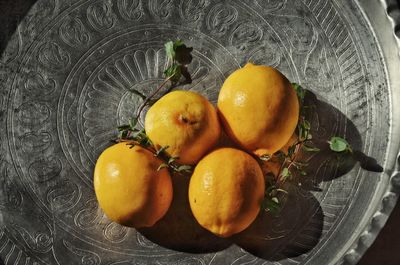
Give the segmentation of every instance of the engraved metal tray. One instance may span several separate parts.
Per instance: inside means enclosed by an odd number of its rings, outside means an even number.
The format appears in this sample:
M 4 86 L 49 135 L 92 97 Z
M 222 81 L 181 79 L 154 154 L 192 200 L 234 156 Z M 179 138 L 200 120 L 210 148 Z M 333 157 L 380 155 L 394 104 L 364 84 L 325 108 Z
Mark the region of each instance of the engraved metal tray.
M 396 203 L 400 186 L 399 162 L 400 122 L 400 78 L 399 41 L 394 31 L 397 24 L 387 13 L 399 14 L 395 6 L 379 0 L 331 0 L 246 0 L 224 1 L 202 0 L 119 0 L 111 1 L 39 0 L 22 20 L 1 56 L 0 73 L 0 264 L 80 264 L 84 265 L 113 264 L 194 264 L 198 265 L 245 264 L 355 264 L 373 241 Z M 314 138 L 319 139 L 322 147 L 332 134 L 346 136 L 355 150 L 354 158 L 341 161 L 325 150 L 308 158 L 311 167 L 301 186 L 291 184 L 289 197 L 279 217 L 262 213 L 248 230 L 229 239 L 220 239 L 201 229 L 190 214 L 186 197 L 187 178 L 174 178 L 175 191 L 173 204 L 167 215 L 155 227 L 138 231 L 110 222 L 99 208 L 93 190 L 92 175 L 96 157 L 108 146 L 118 124 L 125 123 L 142 100 L 128 90 L 134 88 L 148 94 L 160 83 L 165 62 L 163 43 L 177 37 L 193 48 L 193 60 L 189 67 L 194 82 L 184 87 L 202 93 L 215 103 L 220 86 L 227 75 L 248 61 L 278 67 L 291 81 L 299 83 L 309 90 L 315 111 L 311 118 Z

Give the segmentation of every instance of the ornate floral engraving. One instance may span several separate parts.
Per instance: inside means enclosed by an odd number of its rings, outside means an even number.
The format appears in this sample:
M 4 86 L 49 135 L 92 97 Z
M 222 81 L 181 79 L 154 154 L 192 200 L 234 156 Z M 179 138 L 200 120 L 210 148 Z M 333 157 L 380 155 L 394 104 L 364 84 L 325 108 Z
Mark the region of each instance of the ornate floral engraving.
M 287 0 L 255 0 L 256 3 L 259 7 L 262 12 L 269 13 L 275 12 L 284 8 L 287 2 Z
M 181 17 L 186 21 L 195 22 L 199 20 L 204 14 L 204 8 L 206 8 L 209 4 L 209 0 L 181 0 L 180 5 L 179 12 Z
M 143 8 L 141 0 L 118 0 L 117 3 L 118 9 L 120 13 L 125 19 L 130 20 L 139 20 L 144 14 Z
M 39 61 L 42 65 L 43 66 L 49 70 L 54 71 L 59 71 L 63 70 L 70 65 L 70 55 L 57 44 L 58 43 L 52 42 L 44 42 L 40 47 L 38 51 L 38 59 Z
M 43 157 L 38 159 L 37 159 L 33 162 L 30 165 L 28 169 L 30 175 L 32 179 L 36 182 L 40 183 L 48 181 L 56 177 L 61 173 L 62 169 L 62 164 L 59 158 L 53 157 L 47 158 Z
M 44 151 L 51 145 L 52 141 L 51 135 L 47 132 L 43 131 L 35 133 L 36 132 L 30 132 L 25 134 L 20 137 L 22 148 L 25 152 L 34 153 L 41 153 Z
M 249 46 L 253 45 L 255 43 L 259 42 L 263 36 L 263 32 L 261 28 L 252 21 L 246 21 L 238 24 L 230 36 L 229 39 L 230 44 L 234 46 L 240 50 L 245 50 Z
M 59 182 L 54 186 L 50 187 L 47 193 L 46 197 L 47 201 L 55 210 L 60 211 L 66 211 L 70 209 L 76 205 L 79 200 L 81 196 L 81 191 L 80 187 L 76 184 L 68 180 L 64 180 Z
M 114 243 L 119 243 L 123 241 L 127 238 L 129 230 L 127 227 L 119 225 L 119 224 L 112 222 L 105 227 L 104 234 L 105 238 Z
M 49 225 L 50 224 L 46 224 L 48 229 L 47 233 L 43 232 L 33 231 L 35 232 L 31 232 L 26 228 L 15 224 L 12 226 L 15 231 L 21 236 L 28 247 L 35 252 L 41 253 L 45 253 L 49 251 L 51 248 L 53 239 L 52 238 L 51 231 Z M 45 222 L 41 217 L 39 221 Z M 31 229 L 36 229 L 32 227 L 31 227 Z
M 173 0 L 154 0 L 148 2 L 150 11 L 152 14 L 154 16 L 159 19 L 166 19 L 171 16 L 172 13 L 174 9 L 174 5 Z
M 282 58 L 282 54 L 279 50 L 279 48 L 273 47 L 267 42 L 262 42 L 260 46 L 254 49 L 254 51 L 250 52 L 247 61 L 256 64 L 274 66 L 272 67 L 277 67 L 280 63 Z
M 110 1 L 106 1 L 102 3 L 103 4 L 97 3 L 89 6 L 86 13 L 87 14 L 87 18 L 90 24 L 95 30 L 99 31 L 111 29 L 114 25 L 116 21 L 116 19 L 115 15 L 112 10 L 112 2 Z
M 60 36 L 63 41 L 70 46 L 77 48 L 84 47 L 88 45 L 90 40 L 90 36 L 80 19 L 76 17 L 72 17 L 64 21 L 64 23 L 60 26 L 59 31 Z
M 50 110 L 48 106 L 44 103 L 38 102 L 26 102 L 19 107 L 17 111 L 19 120 L 23 125 L 28 126 L 36 125 L 40 124 L 44 122 L 49 118 L 50 114 Z
M 44 75 L 38 72 L 36 72 L 30 71 L 32 72 L 28 72 L 23 80 L 24 84 L 23 85 L 26 91 L 32 95 L 33 94 L 42 97 L 49 94 L 53 93 L 56 88 L 56 82 L 55 80 Z
M 234 7 L 228 4 L 215 4 L 211 9 L 207 16 L 206 24 L 208 29 L 214 34 L 221 35 L 222 35 L 226 34 L 231 25 L 237 20 L 238 16 L 238 10 Z
M 82 265 L 97 265 L 101 263 L 101 259 L 99 255 L 91 251 L 86 250 L 76 247 L 66 240 L 63 240 L 63 245 L 70 251 L 81 258 L 80 263 Z
M 306 17 L 293 16 L 285 15 L 287 16 L 282 16 L 280 20 L 283 26 L 282 27 L 290 43 L 291 47 L 295 53 L 310 53 L 315 47 L 317 45 L 318 37 L 315 27 L 310 19 Z
M 75 226 L 76 224 L 79 228 L 84 229 L 96 228 L 99 224 L 102 218 L 103 214 L 102 214 L 97 201 L 96 199 L 92 199 L 92 200 L 87 201 L 84 208 L 80 209 L 77 213 L 74 218 Z

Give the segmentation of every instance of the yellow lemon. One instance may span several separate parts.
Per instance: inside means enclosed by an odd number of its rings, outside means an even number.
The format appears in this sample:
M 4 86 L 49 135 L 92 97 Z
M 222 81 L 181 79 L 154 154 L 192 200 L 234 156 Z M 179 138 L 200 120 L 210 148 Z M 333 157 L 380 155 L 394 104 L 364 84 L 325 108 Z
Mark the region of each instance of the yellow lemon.
M 299 115 L 299 103 L 296 93 L 285 76 L 277 70 L 271 67 L 255 65 L 248 63 L 246 66 L 233 72 L 225 81 L 219 94 L 218 103 L 218 108 L 223 125 L 227 134 L 235 141 L 247 150 L 259 155 L 268 154 L 273 154 L 284 146 L 293 134 L 297 124 Z
M 260 210 L 260 206 L 264 196 L 265 185 L 263 175 L 260 167 L 255 159 L 248 154 L 240 150 L 232 148 L 222 148 L 212 152 L 204 157 L 197 165 L 190 180 L 189 189 L 189 201 L 192 212 L 199 224 L 213 233 L 221 237 L 228 237 L 245 229 L 254 221 Z
M 191 91 L 173 91 L 159 99 L 148 111 L 145 118 L 145 129 L 148 136 L 157 148 L 165 146 L 170 146 L 166 151 L 170 156 L 179 156 L 178 162 L 185 164 L 194 164 L 200 160 L 206 153 L 218 140 L 220 136 L 221 130 L 216 109 L 206 98 L 199 94 Z
M 172 200 L 172 183 L 170 175 L 166 168 L 157 170 L 162 161 L 155 157 L 150 151 L 138 146 L 131 147 L 125 143 L 120 143 L 107 148 L 99 157 L 96 164 L 94 174 L 94 186 L 96 195 L 100 206 L 107 216 L 112 220 L 123 225 L 139 228 L 152 226 L 167 212 Z

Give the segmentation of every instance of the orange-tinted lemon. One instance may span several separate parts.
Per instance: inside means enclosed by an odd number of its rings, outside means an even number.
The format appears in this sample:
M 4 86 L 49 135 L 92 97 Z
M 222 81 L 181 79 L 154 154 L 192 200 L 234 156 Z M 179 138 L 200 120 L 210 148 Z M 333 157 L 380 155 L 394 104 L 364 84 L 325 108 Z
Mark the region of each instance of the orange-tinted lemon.
M 167 212 L 172 200 L 172 182 L 168 170 L 164 168 L 158 171 L 157 170 L 162 161 L 155 157 L 150 151 L 138 146 L 131 147 L 125 143 L 119 143 L 108 148 L 101 154 L 96 163 L 94 174 L 94 186 L 98 202 L 100 206 L 107 216 L 112 220 L 123 225 L 139 228 L 152 226 Z
M 255 65 L 248 63 L 246 66 L 233 72 L 225 81 L 219 94 L 218 103 L 218 107 L 222 122 L 226 132 L 231 138 L 247 150 L 259 155 L 268 154 L 273 154 L 284 146 L 293 134 L 297 124 L 299 115 L 299 103 L 296 93 L 287 78 L 276 69 L 267 66 Z
M 206 98 L 199 94 L 191 91 L 173 91 L 159 99 L 148 111 L 145 118 L 145 129 L 148 136 L 157 148 L 165 146 L 170 146 L 166 151 L 170 156 L 179 156 L 178 162 L 185 164 L 194 164 L 200 160 L 206 153 L 218 140 L 220 136 L 221 130 L 216 109 Z
M 222 148 L 214 151 L 207 155 L 198 163 L 190 180 L 189 189 L 189 200 L 191 209 L 194 216 L 200 225 L 215 234 L 222 237 L 228 237 L 241 231 L 248 227 L 254 221 L 260 210 L 260 205 L 263 199 L 265 187 L 264 178 L 260 167 L 255 159 L 248 154 L 240 150 L 232 148 Z

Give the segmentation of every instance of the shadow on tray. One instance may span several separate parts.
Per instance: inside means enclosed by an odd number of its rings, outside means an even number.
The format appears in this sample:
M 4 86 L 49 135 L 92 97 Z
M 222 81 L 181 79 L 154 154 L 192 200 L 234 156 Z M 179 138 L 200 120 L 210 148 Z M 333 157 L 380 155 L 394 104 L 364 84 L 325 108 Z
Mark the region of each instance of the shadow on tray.
M 310 106 L 306 111 L 306 117 L 311 123 L 314 145 L 321 150 L 317 153 L 300 154 L 300 159 L 309 163 L 306 176 L 288 183 L 286 189 L 290 192 L 278 217 L 262 211 L 251 226 L 244 231 L 227 239 L 217 237 L 201 227 L 195 220 L 191 213 L 187 195 L 187 189 L 189 181 L 189 176 L 174 176 L 174 200 L 170 209 L 164 218 L 151 228 L 139 229 L 140 233 L 153 242 L 170 249 L 192 253 L 203 253 L 219 251 L 235 244 L 253 255 L 266 260 L 275 261 L 287 258 L 294 258 L 307 253 L 313 249 L 318 243 L 322 234 L 324 219 L 322 208 L 312 192 L 323 192 L 319 187 L 321 182 L 330 181 L 343 175 L 350 171 L 358 162 L 363 169 L 376 172 L 382 172 L 382 168 L 375 159 L 369 157 L 361 152 L 362 140 L 356 127 L 344 114 L 326 102 L 320 100 L 310 91 L 305 98 L 305 105 Z M 353 149 L 353 154 L 338 155 L 330 150 L 327 142 L 334 135 L 343 136 L 351 145 Z

